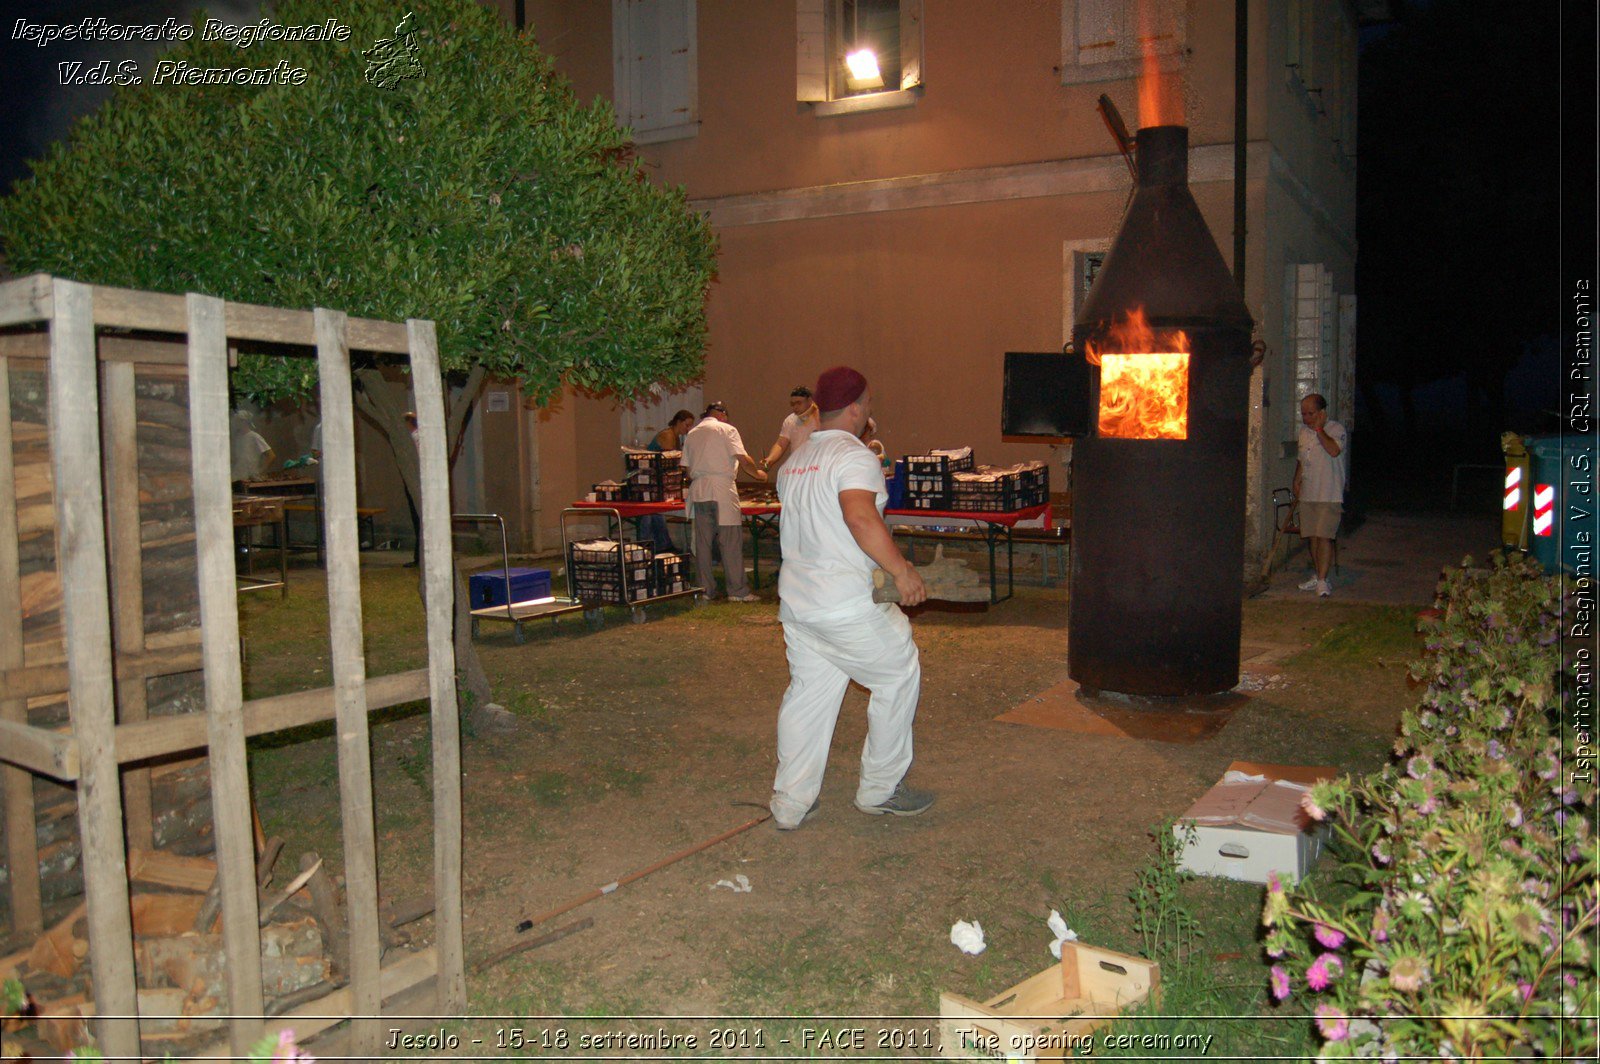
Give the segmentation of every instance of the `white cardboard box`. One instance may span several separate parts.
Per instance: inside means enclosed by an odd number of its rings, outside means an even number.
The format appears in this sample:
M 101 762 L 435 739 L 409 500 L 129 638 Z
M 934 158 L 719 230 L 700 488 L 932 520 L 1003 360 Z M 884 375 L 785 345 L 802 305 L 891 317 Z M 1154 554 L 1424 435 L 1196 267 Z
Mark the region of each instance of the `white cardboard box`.
M 1318 780 L 1335 778 L 1339 770 L 1330 766 L 1293 766 L 1234 761 L 1221 779 L 1186 812 L 1173 829 L 1181 841 L 1192 824 L 1196 837 L 1179 852 L 1179 869 L 1197 874 L 1265 884 L 1273 871 L 1286 881 L 1302 879 L 1319 858 L 1329 827 L 1314 823 L 1299 806 L 1301 796 Z

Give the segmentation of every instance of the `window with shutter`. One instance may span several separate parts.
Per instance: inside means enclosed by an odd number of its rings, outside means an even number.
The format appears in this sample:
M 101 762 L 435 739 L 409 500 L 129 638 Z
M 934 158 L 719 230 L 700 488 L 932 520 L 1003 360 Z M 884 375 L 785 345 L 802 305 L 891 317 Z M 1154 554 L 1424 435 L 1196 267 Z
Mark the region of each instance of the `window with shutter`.
M 913 105 L 923 79 L 922 32 L 922 0 L 796 0 L 797 24 L 797 100 L 815 104 L 814 114 L 824 116 Z M 850 57 L 860 52 L 870 53 L 871 62 L 851 64 Z
M 698 131 L 696 0 L 613 0 L 614 92 L 618 121 L 632 130 L 637 143 L 648 143 L 694 136 Z
M 1115 80 L 1137 76 L 1147 53 L 1155 57 L 1161 72 L 1173 72 L 1182 68 L 1186 43 L 1186 3 L 1180 0 L 1062 0 L 1062 84 Z

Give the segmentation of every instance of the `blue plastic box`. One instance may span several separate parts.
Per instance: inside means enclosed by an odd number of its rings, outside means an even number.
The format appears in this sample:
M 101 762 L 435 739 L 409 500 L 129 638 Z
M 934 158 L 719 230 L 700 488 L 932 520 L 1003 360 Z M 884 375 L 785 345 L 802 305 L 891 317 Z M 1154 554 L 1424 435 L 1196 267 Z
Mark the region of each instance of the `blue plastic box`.
M 473 609 L 507 605 L 507 574 L 509 580 L 512 603 L 551 597 L 551 571 L 540 568 L 512 568 L 508 570 L 493 570 L 472 574 L 469 578 L 469 597 Z

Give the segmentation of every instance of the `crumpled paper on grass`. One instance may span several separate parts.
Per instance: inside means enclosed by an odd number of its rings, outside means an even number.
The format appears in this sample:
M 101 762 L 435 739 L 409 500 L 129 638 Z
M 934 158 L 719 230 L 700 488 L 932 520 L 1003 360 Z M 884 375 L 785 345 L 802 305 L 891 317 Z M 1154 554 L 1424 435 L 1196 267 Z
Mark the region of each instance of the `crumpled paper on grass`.
M 976 955 L 982 953 L 986 948 L 983 931 L 979 922 L 957 921 L 952 927 L 949 940 L 966 954 Z
M 752 893 L 753 887 L 748 877 L 742 874 L 737 874 L 732 881 L 722 879 L 711 885 L 711 889 L 726 888 L 736 893 Z
M 1057 910 L 1052 909 L 1046 923 L 1054 938 L 1049 947 L 1053 956 L 1060 960 L 1063 942 L 1077 941 L 1078 934 L 1067 926 Z

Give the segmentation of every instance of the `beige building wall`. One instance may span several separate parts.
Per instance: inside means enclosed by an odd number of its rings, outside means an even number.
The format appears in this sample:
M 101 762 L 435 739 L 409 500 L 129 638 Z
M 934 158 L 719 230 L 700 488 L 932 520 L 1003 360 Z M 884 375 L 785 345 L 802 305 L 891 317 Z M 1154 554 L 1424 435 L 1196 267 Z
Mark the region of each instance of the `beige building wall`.
M 661 182 L 685 186 L 696 207 L 708 213 L 720 238 L 719 278 L 710 291 L 705 397 L 724 400 L 754 454 L 772 443 L 789 389 L 837 361 L 854 363 L 872 378 L 886 444 L 895 454 L 969 443 L 984 462 L 1063 457 L 1064 448 L 1002 440 L 999 429 L 1002 353 L 1059 348 L 1070 325 L 1071 251 L 1108 243 L 1120 223 L 1131 182 L 1094 105 L 1102 92 L 1112 98 L 1132 129 L 1140 114 L 1134 79 L 1063 84 L 1063 26 L 1077 0 L 923 0 L 923 85 L 910 108 L 823 117 L 795 97 L 796 12 L 794 3 L 697 0 L 697 27 L 698 133 L 637 148 Z M 1354 289 L 1354 15 L 1342 0 L 1254 0 L 1251 5 L 1246 298 L 1268 352 L 1253 391 L 1249 551 L 1256 557 L 1271 543 L 1269 492 L 1291 475 L 1293 355 L 1284 273 L 1297 263 L 1325 263 L 1338 294 Z M 538 455 L 510 484 L 508 462 L 485 488 L 527 513 L 521 546 L 555 543 L 558 508 L 618 472 L 621 412 L 617 399 L 566 394 L 537 416 L 520 453 Z M 1233 249 L 1234 0 L 1192 0 L 1185 4 L 1187 62 L 1180 82 L 1190 131 L 1192 188 L 1226 260 Z M 613 95 L 612 4 L 530 0 L 525 5 L 534 34 L 583 99 Z M 1291 22 L 1300 29 L 1299 62 L 1291 67 Z M 1066 488 L 1059 460 L 1052 465 L 1052 489 Z

